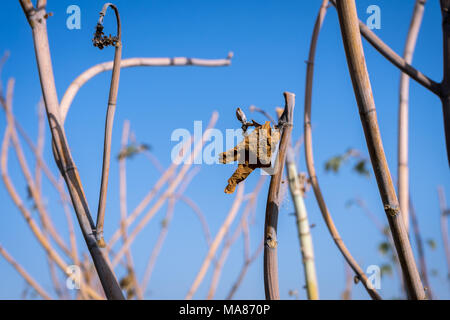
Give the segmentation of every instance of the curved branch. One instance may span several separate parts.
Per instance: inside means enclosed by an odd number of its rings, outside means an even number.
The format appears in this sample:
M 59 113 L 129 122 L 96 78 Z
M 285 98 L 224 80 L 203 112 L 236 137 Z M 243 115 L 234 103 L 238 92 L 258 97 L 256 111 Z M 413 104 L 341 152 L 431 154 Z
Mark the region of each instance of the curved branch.
M 12 256 L 0 245 L 0 254 L 4 257 L 6 261 L 8 261 L 25 280 L 43 299 L 48 300 L 53 300 L 50 296 L 33 278 L 20 264 L 16 262 Z
M 409 299 L 420 300 L 425 299 L 425 294 L 405 227 L 386 158 L 377 119 L 376 109 L 366 64 L 361 40 L 355 1 L 351 0 L 338 0 L 337 5 L 340 27 L 348 64 L 349 71 L 364 133 L 380 195 L 397 251 L 404 277 Z
M 208 252 L 197 274 L 195 279 L 190 288 L 185 298 L 186 300 L 190 300 L 193 296 L 202 281 L 217 250 L 225 235 L 228 231 L 235 217 L 238 212 L 243 201 L 244 183 L 238 186 L 236 197 L 224 222 L 218 232 L 214 240 L 208 250 Z
M 87 246 L 91 255 L 103 288 L 108 299 L 124 299 L 116 278 L 97 244 L 94 234 L 94 223 L 90 213 L 78 170 L 73 160 L 61 120 L 59 106 L 54 77 L 48 38 L 46 19 L 45 18 L 46 12 L 45 7 L 35 11 L 30 0 L 19 0 L 31 28 L 35 50 L 35 53 L 42 91 L 46 107 L 47 116 L 52 135 L 53 149 L 54 158 L 59 170 L 64 178 L 71 197 L 74 208 Z
M 310 177 L 310 182 L 323 217 L 331 235 L 338 248 L 348 263 L 373 299 L 382 299 L 369 282 L 367 277 L 356 261 L 350 253 L 341 238 L 328 209 L 321 191 L 315 169 L 313 156 L 311 118 L 311 109 L 312 91 L 316 45 L 323 20 L 325 16 L 328 0 L 324 0 L 319 12 L 314 29 L 310 46 L 307 69 L 305 96 L 304 119 L 305 154 L 308 173 Z
M 105 247 L 106 245 L 103 236 L 103 232 L 107 192 L 110 162 L 111 146 L 113 124 L 116 105 L 120 74 L 120 64 L 122 52 L 121 31 L 121 26 L 119 13 L 117 7 L 111 3 L 107 3 L 103 6 L 97 26 L 97 31 L 94 40 L 94 46 L 98 46 L 101 50 L 103 47 L 103 39 L 101 37 L 103 27 L 102 25 L 104 16 L 108 7 L 111 7 L 115 13 L 117 24 L 117 37 L 114 37 L 115 54 L 114 58 L 112 75 L 109 95 L 105 129 L 105 133 L 103 153 L 101 184 L 99 198 L 96 227 L 95 233 L 99 247 Z M 98 40 L 96 36 L 100 36 L 100 40 Z
M 130 58 L 121 60 L 120 67 L 125 68 L 144 66 L 151 67 L 189 66 L 215 67 L 230 66 L 233 53 L 231 51 L 225 59 L 203 59 L 182 57 L 166 58 L 140 58 L 142 57 Z M 78 76 L 68 87 L 60 103 L 60 109 L 62 122 L 64 123 L 71 104 L 78 91 L 84 84 L 97 75 L 103 72 L 111 70 L 113 67 L 113 61 L 101 63 L 88 69 Z

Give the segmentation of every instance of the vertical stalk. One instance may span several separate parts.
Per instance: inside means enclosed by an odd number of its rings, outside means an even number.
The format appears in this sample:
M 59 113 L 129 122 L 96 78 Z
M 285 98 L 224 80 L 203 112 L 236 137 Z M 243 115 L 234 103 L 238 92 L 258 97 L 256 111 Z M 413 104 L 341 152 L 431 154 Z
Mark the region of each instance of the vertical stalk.
M 420 232 L 419 226 L 416 213 L 411 198 L 409 200 L 410 213 L 411 217 L 411 222 L 415 238 L 417 249 L 419 262 L 420 274 L 422 280 L 426 288 L 427 297 L 432 300 L 433 298 L 431 287 L 428 277 L 427 267 L 426 262 L 425 255 L 422 238 Z
M 307 296 L 309 300 L 318 300 L 319 296 L 314 256 L 314 252 L 312 238 L 306 208 L 304 203 L 302 187 L 298 174 L 296 165 L 294 159 L 294 152 L 291 144 L 289 145 L 287 150 L 286 161 L 286 170 L 289 183 L 289 188 L 293 201 L 295 210 L 297 227 L 304 269 L 304 273 L 306 285 Z
M 409 106 L 409 76 L 402 72 L 400 78 L 398 133 L 398 195 L 401 212 L 403 216 L 405 226 L 407 233 L 409 230 L 409 179 L 408 156 L 408 130 L 409 124 L 408 120 Z M 412 17 L 404 49 L 403 58 L 408 64 L 411 64 L 417 39 L 420 29 L 424 11 L 424 6 L 427 0 L 416 0 Z
M 441 212 L 440 219 L 441 232 L 446 259 L 448 271 L 447 274 L 448 279 L 450 276 L 450 248 L 448 235 L 447 218 L 450 214 L 450 212 L 447 206 L 443 188 L 439 186 L 438 191 L 439 203 Z
M 32 30 L 35 52 L 43 96 L 46 108 L 47 116 L 52 136 L 54 157 L 68 188 L 77 217 L 86 243 L 91 255 L 107 299 L 124 299 L 123 295 L 113 272 L 107 263 L 97 243 L 94 232 L 95 228 L 88 206 L 79 175 L 70 151 L 64 129 L 60 122 L 59 106 L 55 84 L 47 32 L 46 17 L 46 12 L 45 7 L 40 7 L 39 10 L 35 10 L 30 0 L 19 0 Z
M 277 257 L 277 224 L 280 200 L 279 195 L 282 176 L 287 147 L 290 142 L 290 138 L 293 122 L 293 112 L 295 105 L 295 95 L 288 92 L 284 92 L 285 104 L 285 108 L 279 122 L 282 131 L 279 145 L 279 149 L 275 165 L 276 171 L 271 180 L 269 188 L 266 208 L 264 234 L 264 277 L 265 295 L 267 300 L 279 300 L 278 270 Z
M 394 187 L 387 163 L 383 147 L 380 133 L 377 121 L 375 105 L 368 73 L 365 61 L 355 2 L 354 0 L 337 0 L 337 7 L 342 36 L 353 86 L 358 107 L 372 164 L 376 178 L 380 194 L 393 237 L 402 269 L 408 295 L 410 299 L 425 299 L 425 294 L 405 227 L 403 221 Z
M 100 247 L 105 247 L 106 245 L 103 235 L 104 222 L 106 202 L 111 153 L 111 145 L 113 124 L 116 105 L 120 74 L 120 68 L 122 51 L 121 30 L 121 25 L 119 13 L 117 7 L 110 3 L 106 3 L 100 13 L 100 17 L 97 26 L 97 33 L 103 29 L 102 25 L 104 16 L 108 7 L 111 7 L 115 12 L 117 24 L 117 35 L 114 39 L 113 44 L 115 47 L 115 52 L 109 96 L 105 128 L 105 133 L 103 155 L 102 170 L 101 185 L 99 197 L 98 211 L 97 215 L 96 234 L 97 240 Z M 95 40 L 99 40 L 94 37 L 94 45 L 95 45 L 102 49 L 105 44 L 101 42 L 100 46 Z

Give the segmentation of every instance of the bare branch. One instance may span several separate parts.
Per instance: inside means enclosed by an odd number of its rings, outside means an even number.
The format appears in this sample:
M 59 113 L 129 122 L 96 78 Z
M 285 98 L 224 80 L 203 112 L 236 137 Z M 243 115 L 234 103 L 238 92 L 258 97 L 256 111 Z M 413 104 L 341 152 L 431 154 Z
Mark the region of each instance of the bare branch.
M 278 122 L 282 130 L 278 153 L 275 166 L 275 173 L 271 178 L 268 194 L 266 207 L 264 233 L 264 279 L 265 295 L 267 300 L 279 300 L 278 273 L 277 250 L 278 243 L 277 240 L 277 226 L 280 201 L 280 189 L 286 153 L 287 148 L 290 142 L 290 138 L 293 124 L 293 113 L 295 105 L 295 94 L 284 91 L 285 105 L 285 109 Z
M 402 72 L 400 78 L 400 82 L 398 135 L 398 194 L 400 207 L 403 217 L 406 230 L 408 233 L 409 227 L 409 179 L 408 156 L 408 146 L 409 140 L 408 135 L 409 91 L 409 76 Z M 412 62 L 415 46 L 420 29 L 424 11 L 426 0 L 416 0 L 412 17 L 405 45 L 403 56 L 405 62 L 410 64 Z
M 226 59 L 204 59 L 180 57 L 168 58 L 130 58 L 121 60 L 120 65 L 121 68 L 137 67 L 141 66 L 156 67 L 187 66 L 219 67 L 224 66 L 230 66 L 232 55 L 231 51 Z M 109 61 L 94 66 L 88 69 L 78 76 L 70 85 L 67 89 L 61 101 L 60 106 L 61 118 L 64 123 L 71 104 L 78 91 L 84 84 L 97 75 L 103 72 L 111 70 L 113 67 L 113 61 Z
M 114 42 L 115 51 L 112 75 L 108 102 L 105 131 L 102 167 L 101 185 L 100 187 L 96 226 L 95 228 L 98 245 L 102 248 L 106 246 L 103 236 L 104 223 L 108 182 L 111 152 L 111 144 L 114 116 L 117 102 L 117 98 L 120 74 L 120 63 L 122 54 L 121 25 L 119 13 L 117 7 L 110 3 L 106 3 L 101 11 L 99 21 L 97 25 L 97 31 L 96 35 L 101 32 L 103 28 L 102 24 L 105 13 L 109 6 L 114 10 L 117 23 L 117 35 L 115 38 L 118 40 Z M 104 47 L 96 44 L 96 38 L 94 38 L 94 46 L 98 45 L 101 50 Z
M 370 81 L 365 61 L 358 23 L 355 0 L 338 0 L 337 7 L 341 29 L 349 70 L 360 115 L 372 164 L 378 185 L 379 191 L 390 227 L 402 269 L 408 294 L 410 299 L 425 299 L 425 295 L 409 240 L 402 217 L 394 187 L 388 166 L 377 121 L 375 103 L 373 97 Z
M 317 42 L 321 26 L 326 13 L 327 4 L 327 0 L 324 0 L 318 15 L 314 29 L 310 46 L 307 68 L 305 95 L 304 120 L 305 154 L 308 173 L 310 177 L 310 181 L 319 207 L 328 229 L 335 243 L 347 262 L 353 270 L 368 292 L 372 299 L 382 299 L 376 291 L 361 268 L 348 250 L 339 233 L 334 223 L 323 196 L 319 183 L 314 164 L 312 140 L 311 115 L 312 97 L 312 92 L 315 54 Z
M 28 273 L 21 265 L 17 263 L 13 257 L 0 245 L 0 253 L 16 270 L 25 280 L 40 296 L 46 300 L 50 300 L 52 299 L 48 293 L 36 282 L 32 276 L 28 274 Z
M 192 284 L 185 298 L 187 300 L 192 299 L 194 295 L 202 281 L 217 250 L 225 235 L 228 231 L 234 219 L 238 212 L 241 205 L 244 191 L 244 184 L 240 184 L 238 188 L 236 196 L 232 206 L 229 212 L 210 247 L 206 256 L 195 279 Z

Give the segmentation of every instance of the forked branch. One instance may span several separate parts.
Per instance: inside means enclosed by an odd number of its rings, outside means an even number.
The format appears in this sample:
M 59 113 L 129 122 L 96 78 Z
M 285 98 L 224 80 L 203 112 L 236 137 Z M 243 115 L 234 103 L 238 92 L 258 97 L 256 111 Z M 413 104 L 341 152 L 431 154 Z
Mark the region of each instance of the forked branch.
M 347 262 L 372 298 L 380 301 L 381 297 L 374 288 L 361 268 L 351 254 L 344 243 L 335 225 L 324 199 L 315 170 L 313 154 L 311 121 L 312 93 L 314 70 L 314 65 L 316 46 L 322 23 L 325 16 L 328 3 L 328 0 L 323 0 L 314 28 L 310 48 L 307 67 L 305 95 L 304 120 L 305 154 L 307 168 L 313 190 L 321 212 L 330 233 L 335 243 Z
M 376 110 L 362 45 L 355 1 L 351 0 L 337 0 L 337 7 L 340 26 L 350 74 L 364 132 L 380 194 L 393 237 L 402 269 L 406 288 L 410 299 L 425 299 L 425 294 L 405 227 L 385 155 L 376 115 Z

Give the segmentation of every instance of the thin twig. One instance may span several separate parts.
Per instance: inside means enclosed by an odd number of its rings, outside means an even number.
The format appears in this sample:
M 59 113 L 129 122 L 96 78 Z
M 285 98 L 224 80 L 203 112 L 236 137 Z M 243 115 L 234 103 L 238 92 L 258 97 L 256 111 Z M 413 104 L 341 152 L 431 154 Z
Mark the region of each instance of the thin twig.
M 226 298 L 226 300 L 228 300 L 232 299 L 234 295 L 240 286 L 246 274 L 248 269 L 250 266 L 256 259 L 262 251 L 264 247 L 264 240 L 261 240 L 261 241 L 258 247 L 253 254 L 248 260 L 246 260 L 238 276 L 237 280 L 236 280 Z
M 362 36 L 379 52 L 389 61 L 403 72 L 423 86 L 427 89 L 439 96 L 441 91 L 441 85 L 429 78 L 413 67 L 387 45 L 373 32 L 362 21 L 358 20 L 360 31 Z M 336 5 L 336 0 L 329 0 L 335 7 Z
M 399 100 L 398 146 L 398 195 L 400 207 L 407 232 L 409 231 L 409 179 L 408 156 L 408 145 L 409 141 L 408 136 L 408 130 L 409 124 L 408 120 L 409 106 L 409 76 L 402 72 L 400 77 Z M 416 43 L 420 29 L 424 11 L 426 0 L 416 0 L 412 17 L 404 49 L 403 58 L 408 64 L 411 64 Z
M 295 105 L 295 94 L 284 91 L 285 106 L 283 114 L 278 122 L 282 129 L 278 153 L 275 166 L 275 173 L 271 178 L 268 194 L 265 215 L 264 238 L 264 279 L 265 295 L 267 300 L 279 300 L 278 273 L 277 248 L 277 229 L 278 215 L 280 203 L 280 188 L 287 148 L 290 142 L 290 137 L 293 124 L 293 113 Z
M 234 219 L 237 214 L 242 203 L 243 196 L 244 190 L 244 185 L 242 182 L 238 187 L 236 196 L 232 206 L 229 212 L 212 243 L 202 264 L 185 298 L 187 300 L 192 299 L 194 295 L 202 281 L 217 250 L 225 235 L 228 231 Z
M 423 243 L 419 227 L 417 216 L 411 199 L 410 197 L 409 202 L 410 213 L 412 226 L 415 238 L 417 248 L 419 263 L 420 271 L 420 275 L 426 288 L 426 294 L 429 299 L 433 299 L 433 296 L 430 282 L 429 281 L 424 249 Z
M 132 243 L 136 237 L 140 232 L 147 224 L 156 213 L 170 196 L 175 192 L 175 190 L 181 182 L 184 177 L 194 161 L 195 157 L 199 154 L 202 149 L 203 145 L 207 140 L 211 134 L 211 130 L 207 130 L 214 126 L 218 118 L 218 112 L 213 112 L 210 122 L 207 128 L 204 133 L 200 142 L 196 144 L 193 151 L 190 156 L 190 161 L 184 164 L 177 176 L 153 206 L 148 211 L 139 223 L 133 230 L 130 234 L 128 240 L 123 245 L 114 258 L 112 262 L 112 266 L 116 266 L 122 256 L 127 249 Z
M 46 300 L 53 300 L 50 296 L 34 279 L 21 265 L 17 263 L 13 257 L 0 245 L 0 253 L 16 270 L 25 280 L 40 296 Z
M 115 51 L 111 81 L 106 118 L 102 168 L 101 185 L 99 195 L 96 229 L 96 236 L 98 244 L 102 248 L 106 246 L 103 236 L 104 223 L 108 182 L 110 162 L 111 152 L 111 144 L 114 116 L 117 102 L 117 98 L 120 74 L 120 64 L 122 52 L 121 27 L 121 23 L 119 13 L 117 7 L 110 3 L 106 3 L 100 13 L 100 17 L 97 26 L 97 32 L 99 28 L 103 29 L 103 19 L 108 8 L 111 7 L 115 13 L 117 25 L 117 41 L 114 43 Z M 102 45 L 98 47 L 102 50 Z
M 228 256 L 230 249 L 241 233 L 244 235 L 244 261 L 247 261 L 250 257 L 250 237 L 248 227 L 248 217 L 251 209 L 255 208 L 259 193 L 263 185 L 264 180 L 265 180 L 263 175 L 259 180 L 254 190 L 249 194 L 249 198 L 241 217 L 238 225 L 232 235 L 225 243 L 221 251 L 220 257 L 214 267 L 212 278 L 207 296 L 207 299 L 213 299 L 215 293 L 222 273 L 222 270 Z
M 146 266 L 144 276 L 142 282 L 142 291 L 145 292 L 151 277 L 157 259 L 164 243 L 168 230 L 171 221 L 173 216 L 176 202 L 179 197 L 176 195 L 172 195 L 169 200 L 166 215 L 163 219 L 162 226 L 155 245 L 152 251 Z M 178 195 L 182 195 L 195 175 L 198 173 L 199 169 L 198 167 L 188 174 L 182 184 L 179 188 Z
M 124 59 L 120 61 L 120 67 L 124 68 L 145 66 L 152 67 L 190 66 L 216 67 L 229 66 L 231 62 L 232 55 L 231 51 L 225 59 L 204 59 L 180 57 L 168 58 L 145 58 L 141 57 Z M 113 61 L 109 61 L 94 66 L 88 69 L 78 76 L 70 85 L 67 89 L 60 103 L 61 113 L 61 118 L 64 124 L 70 106 L 78 91 L 84 84 L 97 75 L 101 73 L 113 69 Z
M 90 214 L 78 171 L 72 157 L 61 119 L 57 94 L 55 83 L 48 39 L 46 12 L 45 8 L 39 8 L 39 10 L 35 10 L 30 0 L 19 0 L 32 31 L 35 52 L 43 96 L 45 102 L 48 120 L 52 135 L 52 145 L 54 157 L 60 171 L 66 182 L 79 223 L 87 246 L 90 252 L 99 277 L 106 295 L 108 299 L 124 299 L 122 292 L 113 272 L 109 266 L 96 242 L 94 222 Z
M 438 196 L 441 214 L 440 215 L 440 222 L 441 232 L 444 250 L 445 255 L 447 264 L 447 278 L 450 278 L 450 247 L 448 231 L 448 226 L 447 228 L 448 221 L 448 217 L 450 217 L 450 212 L 447 207 L 446 200 L 443 187 L 438 187 Z

